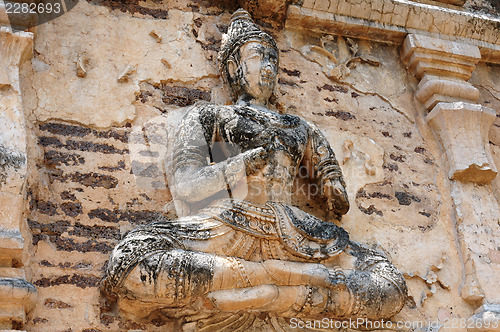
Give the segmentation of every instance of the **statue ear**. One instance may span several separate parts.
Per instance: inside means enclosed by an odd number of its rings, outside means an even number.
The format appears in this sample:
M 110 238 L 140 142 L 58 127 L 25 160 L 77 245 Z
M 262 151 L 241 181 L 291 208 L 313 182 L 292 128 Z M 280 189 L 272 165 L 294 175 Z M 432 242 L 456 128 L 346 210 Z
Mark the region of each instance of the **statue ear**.
M 235 60 L 233 58 L 229 58 L 227 61 L 227 69 L 229 76 L 232 81 L 234 81 L 236 77 L 235 77 L 237 69 L 237 65 Z

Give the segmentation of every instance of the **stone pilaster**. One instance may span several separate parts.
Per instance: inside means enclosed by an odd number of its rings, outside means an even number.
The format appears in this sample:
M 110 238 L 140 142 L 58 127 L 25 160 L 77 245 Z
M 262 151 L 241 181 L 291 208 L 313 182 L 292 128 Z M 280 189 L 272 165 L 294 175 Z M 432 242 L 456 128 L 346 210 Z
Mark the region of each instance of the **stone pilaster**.
M 24 265 L 26 261 L 28 239 L 26 222 L 24 214 L 25 210 L 25 183 L 27 170 L 26 129 L 19 85 L 19 65 L 31 56 L 32 52 L 33 34 L 29 32 L 15 32 L 9 27 L 0 27 L 0 329 L 22 329 L 27 311 L 33 303 L 36 295 L 36 288 L 26 280 Z
M 470 45 L 411 34 L 405 40 L 403 45 L 402 56 L 410 72 L 420 80 L 415 96 L 425 107 L 429 113 L 425 115 L 426 122 L 433 128 L 440 138 L 446 153 L 449 166 L 449 178 L 464 182 L 489 183 L 495 178 L 497 171 L 488 148 L 488 132 L 495 119 L 495 111 L 491 109 L 475 103 L 479 97 L 479 90 L 468 82 L 476 64 L 481 58 L 478 47 Z
M 499 316 L 497 303 L 500 303 L 499 289 L 497 283 L 500 267 L 490 261 L 487 257 L 497 253 L 499 236 L 497 224 L 500 207 L 493 194 L 493 190 L 490 184 L 498 173 L 489 149 L 488 139 L 489 129 L 495 120 L 496 114 L 494 110 L 478 104 L 479 91 L 468 82 L 477 62 L 482 59 L 479 50 L 476 46 L 417 35 L 409 34 L 405 40 L 402 49 L 402 57 L 410 72 L 420 80 L 415 95 L 425 108 L 423 116 L 426 122 L 434 131 L 441 142 L 447 159 L 452 198 L 454 203 L 457 232 L 457 242 L 462 255 L 464 280 L 459 291 L 462 298 L 477 310 L 472 319 L 478 322 L 477 326 L 485 326 L 485 322 Z M 484 329 L 468 328 L 469 331 L 498 331 L 495 329 Z

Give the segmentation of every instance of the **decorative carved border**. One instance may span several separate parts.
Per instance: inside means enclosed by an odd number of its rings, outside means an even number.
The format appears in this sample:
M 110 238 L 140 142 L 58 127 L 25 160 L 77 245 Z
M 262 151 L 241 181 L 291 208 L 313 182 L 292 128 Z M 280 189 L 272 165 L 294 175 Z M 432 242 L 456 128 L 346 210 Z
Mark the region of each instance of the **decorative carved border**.
M 285 25 L 288 29 L 299 27 L 321 33 L 335 34 L 392 43 L 401 44 L 408 34 L 418 34 L 446 40 L 451 40 L 470 44 L 479 47 L 483 61 L 487 62 L 500 63 L 500 35 L 496 32 L 500 31 L 500 20 L 484 15 L 468 12 L 456 6 L 456 9 L 405 0 L 380 0 L 364 1 L 342 0 L 304 0 L 302 5 L 290 5 L 287 11 L 287 19 Z

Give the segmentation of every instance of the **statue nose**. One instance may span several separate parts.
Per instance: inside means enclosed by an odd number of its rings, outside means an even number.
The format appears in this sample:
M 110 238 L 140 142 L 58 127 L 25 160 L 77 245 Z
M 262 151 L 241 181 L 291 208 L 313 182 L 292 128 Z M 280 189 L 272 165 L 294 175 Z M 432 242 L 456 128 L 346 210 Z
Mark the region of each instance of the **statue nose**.
M 272 66 L 270 62 L 268 62 L 264 65 L 263 70 L 266 75 L 268 75 L 272 74 L 273 70 Z

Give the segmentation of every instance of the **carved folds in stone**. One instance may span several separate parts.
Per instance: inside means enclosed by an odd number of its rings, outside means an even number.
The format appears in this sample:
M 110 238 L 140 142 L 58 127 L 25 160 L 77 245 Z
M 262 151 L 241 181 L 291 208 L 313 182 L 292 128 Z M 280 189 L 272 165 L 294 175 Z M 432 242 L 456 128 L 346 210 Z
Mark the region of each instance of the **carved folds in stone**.
M 466 44 L 418 35 L 410 34 L 405 40 L 402 51 L 402 57 L 410 72 L 420 80 L 415 96 L 425 107 L 429 112 L 425 117 L 427 123 L 437 131 L 447 155 L 449 166 L 449 178 L 467 182 L 486 183 L 492 181 L 497 173 L 493 160 L 487 147 L 488 139 L 488 132 L 495 118 L 495 113 L 492 109 L 476 104 L 479 97 L 479 90 L 467 82 L 481 57 L 478 47 Z

